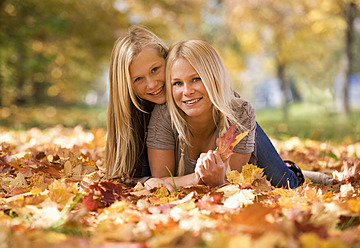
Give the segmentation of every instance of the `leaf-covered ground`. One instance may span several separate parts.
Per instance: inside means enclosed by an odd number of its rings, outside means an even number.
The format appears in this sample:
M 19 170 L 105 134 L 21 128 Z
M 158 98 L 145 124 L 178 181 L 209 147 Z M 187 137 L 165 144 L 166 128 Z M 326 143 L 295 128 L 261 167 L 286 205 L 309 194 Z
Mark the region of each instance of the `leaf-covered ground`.
M 284 158 L 293 160 L 303 169 L 321 171 L 331 175 L 340 182 L 332 185 L 314 185 L 307 181 L 300 187 L 294 190 L 272 188 L 256 167 L 249 165 L 245 166 L 242 173 L 231 172 L 228 177 L 232 183 L 215 188 L 196 186 L 181 188 L 177 194 L 160 187 L 148 191 L 131 180 L 131 174 L 116 181 L 104 181 L 103 158 L 106 132 L 102 129 L 85 130 L 80 127 L 69 129 L 58 126 L 53 128 L 42 130 L 34 128 L 26 131 L 9 131 L 0 128 L 0 247 L 175 247 L 360 247 L 360 158 L 360 143 L 336 145 L 311 141 L 302 141 L 297 138 L 292 138 L 285 142 L 274 142 Z

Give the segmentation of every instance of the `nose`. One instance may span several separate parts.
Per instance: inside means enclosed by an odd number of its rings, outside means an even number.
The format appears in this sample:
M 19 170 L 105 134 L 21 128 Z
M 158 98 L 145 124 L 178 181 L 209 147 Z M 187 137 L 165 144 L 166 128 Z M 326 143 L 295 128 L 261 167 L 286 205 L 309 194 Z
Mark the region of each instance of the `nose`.
M 153 78 L 153 77 L 150 77 L 146 78 L 146 80 L 147 88 L 151 90 L 152 89 L 156 88 L 158 84 L 156 79 Z
M 187 96 L 187 95 L 191 95 L 194 91 L 194 90 L 193 86 L 189 83 L 184 83 L 184 90 L 183 94 Z

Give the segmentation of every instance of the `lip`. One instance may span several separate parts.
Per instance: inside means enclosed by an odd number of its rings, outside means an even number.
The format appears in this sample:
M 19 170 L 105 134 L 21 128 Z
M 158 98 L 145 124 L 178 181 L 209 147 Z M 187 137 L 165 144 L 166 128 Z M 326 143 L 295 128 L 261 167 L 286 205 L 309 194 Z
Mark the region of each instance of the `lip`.
M 203 99 L 201 98 L 203 97 L 198 97 L 200 98 L 194 98 L 190 100 L 183 101 L 184 104 L 188 106 L 192 106 L 196 104 Z
M 163 94 L 164 90 L 164 84 L 162 87 L 152 93 L 147 93 L 153 97 L 157 97 Z

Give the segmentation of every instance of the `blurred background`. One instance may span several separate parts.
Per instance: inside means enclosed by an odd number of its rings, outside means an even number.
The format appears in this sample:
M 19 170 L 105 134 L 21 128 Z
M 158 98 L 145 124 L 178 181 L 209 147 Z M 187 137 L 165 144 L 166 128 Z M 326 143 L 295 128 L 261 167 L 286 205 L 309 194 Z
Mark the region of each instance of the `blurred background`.
M 80 125 L 86 128 L 106 128 L 108 92 L 108 66 L 112 47 L 116 39 L 133 24 L 146 26 L 169 45 L 175 41 L 185 39 L 204 39 L 217 49 L 232 77 L 235 89 L 256 108 L 258 122 L 271 137 L 280 138 L 298 137 L 335 142 L 360 142 L 360 0 L 196 0 L 45 0 L 0 0 L 0 127 L 18 130 L 33 127 L 46 128 L 60 124 L 70 128 Z

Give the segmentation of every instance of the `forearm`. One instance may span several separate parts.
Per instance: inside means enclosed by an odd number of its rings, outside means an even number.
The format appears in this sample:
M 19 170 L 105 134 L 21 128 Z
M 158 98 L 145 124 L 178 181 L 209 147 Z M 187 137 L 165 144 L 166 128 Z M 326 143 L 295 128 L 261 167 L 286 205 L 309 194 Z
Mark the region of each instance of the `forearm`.
M 176 187 L 184 186 L 197 185 L 199 180 L 195 174 L 196 173 L 191 173 L 193 174 L 190 174 L 182 176 L 173 177 Z M 174 184 L 173 183 L 172 177 L 162 177 L 161 179 L 170 184 Z

